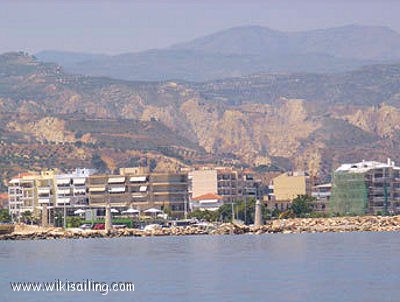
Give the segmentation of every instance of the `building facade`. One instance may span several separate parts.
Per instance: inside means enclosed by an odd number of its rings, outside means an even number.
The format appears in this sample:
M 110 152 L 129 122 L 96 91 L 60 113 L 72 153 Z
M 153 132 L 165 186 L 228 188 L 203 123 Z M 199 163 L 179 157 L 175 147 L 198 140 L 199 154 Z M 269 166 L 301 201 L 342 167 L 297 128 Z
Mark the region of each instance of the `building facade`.
M 400 167 L 395 166 L 394 162 L 388 159 L 387 163 L 383 163 L 374 161 L 363 161 L 358 163 L 348 164 L 343 164 L 334 172 L 332 184 L 332 193 L 330 203 L 330 211 L 334 213 L 347 214 L 396 214 L 400 213 Z
M 79 208 L 89 208 L 98 210 L 99 214 L 103 213 L 107 204 L 121 210 L 132 207 L 141 211 L 151 208 L 156 208 L 167 212 L 174 217 L 184 217 L 188 210 L 188 181 L 186 173 L 151 173 L 141 169 L 122 169 L 123 174 L 115 175 L 96 175 L 93 170 L 83 169 L 78 169 L 71 173 L 65 174 L 59 174 L 54 171 L 46 171 L 41 173 L 23 174 L 10 180 L 8 189 L 9 207 L 10 213 L 15 217 L 20 217 L 24 211 L 29 211 L 39 217 L 44 205 L 50 212 L 49 216 L 53 217 L 54 211 L 61 208 L 69 215 Z
M 300 195 L 311 195 L 311 183 L 310 178 L 306 172 L 300 171 L 292 171 L 283 173 L 273 178 L 268 188 L 269 192 L 270 192 L 268 198 L 263 198 L 268 210 L 274 211 L 272 210 L 278 210 L 282 212 L 290 209 L 293 199 Z
M 44 204 L 48 210 L 60 208 L 71 210 L 75 208 L 88 205 L 88 200 L 86 194 L 86 178 L 96 171 L 89 169 L 76 169 L 75 171 L 65 174 L 59 174 L 55 171 L 44 171 L 40 173 L 24 173 L 10 180 L 8 186 L 9 210 L 11 215 L 16 218 L 20 217 L 24 211 L 28 211 L 37 215 L 43 209 Z
M 272 190 L 271 199 L 279 201 L 291 201 L 299 195 L 311 195 L 311 186 L 310 177 L 304 172 L 286 172 L 274 178 L 273 177 L 271 189 Z
M 248 170 L 237 169 L 226 167 L 217 167 L 215 168 L 204 168 L 192 171 L 189 172 L 189 194 L 190 200 L 206 194 L 214 194 L 219 196 L 223 199 L 223 204 L 229 204 L 252 199 L 260 199 L 260 187 L 261 181 L 256 180 L 252 172 Z
M 332 184 L 330 183 L 326 183 L 328 184 L 322 184 L 313 186 L 312 189 L 311 195 L 314 199 L 313 203 L 311 205 L 313 211 L 315 212 L 319 212 L 324 213 L 328 212 L 330 200 Z
M 207 194 L 217 194 L 218 190 L 217 179 L 217 170 L 213 169 L 205 169 L 201 170 L 196 170 L 189 172 L 189 188 L 190 196 L 194 198 Z
M 93 175 L 87 178 L 87 187 L 89 206 L 103 210 L 108 203 L 113 207 L 123 209 L 129 207 L 142 211 L 151 208 L 155 208 L 169 212 L 172 217 L 183 217 L 188 211 L 188 181 L 187 174 L 183 173 L 148 173 L 144 174 L 134 173 L 135 174 L 111 175 Z

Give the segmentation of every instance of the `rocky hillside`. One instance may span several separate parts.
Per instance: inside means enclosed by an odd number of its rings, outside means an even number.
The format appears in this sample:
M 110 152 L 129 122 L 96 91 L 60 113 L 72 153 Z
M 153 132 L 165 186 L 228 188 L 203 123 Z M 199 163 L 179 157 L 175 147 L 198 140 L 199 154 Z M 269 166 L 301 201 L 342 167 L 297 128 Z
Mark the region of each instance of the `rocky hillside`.
M 179 82 L 132 82 L 67 74 L 57 65 L 40 62 L 28 55 L 19 53 L 0 54 L 0 172 L 6 176 L 22 169 L 38 169 L 42 167 L 106 166 L 110 169 L 128 165 L 146 164 L 160 170 L 211 162 L 239 163 L 251 166 L 272 165 L 290 168 L 308 169 L 322 176 L 328 175 L 339 162 L 367 159 L 385 160 L 388 155 L 395 159 L 400 156 L 398 147 L 400 118 L 399 106 L 400 86 L 400 65 L 377 65 L 346 73 L 321 75 L 307 74 L 263 74 L 201 83 Z

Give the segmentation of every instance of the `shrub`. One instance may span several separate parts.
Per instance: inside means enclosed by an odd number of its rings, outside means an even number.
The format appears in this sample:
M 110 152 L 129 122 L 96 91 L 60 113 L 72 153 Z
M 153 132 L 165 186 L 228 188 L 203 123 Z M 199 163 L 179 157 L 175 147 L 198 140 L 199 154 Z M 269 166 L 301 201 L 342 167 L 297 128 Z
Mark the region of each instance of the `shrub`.
M 72 217 L 67 217 L 66 220 L 66 224 L 67 228 L 74 228 L 79 227 L 82 223 L 83 219 L 79 217 L 74 216 Z
M 9 213 L 8 209 L 1 209 L 0 212 L 0 222 L 6 223 L 11 222 L 12 218 L 10 214 Z

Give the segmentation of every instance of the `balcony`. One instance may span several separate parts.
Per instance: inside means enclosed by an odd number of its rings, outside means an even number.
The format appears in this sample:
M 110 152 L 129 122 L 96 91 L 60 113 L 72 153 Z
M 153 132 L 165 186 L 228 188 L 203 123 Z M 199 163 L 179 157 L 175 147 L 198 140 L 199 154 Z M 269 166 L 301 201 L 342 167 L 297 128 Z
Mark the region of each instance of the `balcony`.
M 129 182 L 132 183 L 146 183 L 148 180 L 146 176 L 133 176 L 129 178 Z
M 74 186 L 80 186 L 85 185 L 86 181 L 86 178 L 73 178 L 73 180 L 72 181 Z
M 68 187 L 71 183 L 71 179 L 69 178 L 63 178 L 59 179 L 56 179 L 56 185 L 59 186 L 64 186 L 68 185 Z
M 125 187 L 112 187 L 108 189 L 108 192 L 111 194 L 125 193 L 126 189 Z
M 39 204 L 50 204 L 50 198 L 39 198 L 38 201 Z
M 145 193 L 136 192 L 132 192 L 131 194 L 132 198 L 146 198 L 147 196 L 147 194 Z
M 385 197 L 379 196 L 372 196 L 371 198 L 372 202 L 383 202 L 385 201 Z M 389 200 L 389 198 L 386 199 Z
M 102 187 L 90 187 L 89 189 L 89 193 L 92 194 L 103 194 L 107 191 L 106 190 L 105 186 L 100 186 Z
M 57 197 L 56 202 L 57 206 L 58 205 L 62 204 L 60 205 L 69 204 L 71 201 L 72 200 L 68 197 Z
M 108 181 L 109 184 L 121 184 L 125 183 L 125 177 L 111 177 L 113 178 L 109 178 Z
M 50 187 L 39 187 L 37 191 L 39 193 L 37 194 L 44 195 L 46 194 L 49 195 L 51 191 Z
M 71 194 L 71 190 L 68 186 L 68 188 L 61 188 L 63 189 L 57 188 L 57 194 L 60 195 L 69 195 Z
M 318 197 L 322 198 L 331 196 L 331 192 L 312 192 L 311 195 L 313 197 L 317 197 L 318 199 Z

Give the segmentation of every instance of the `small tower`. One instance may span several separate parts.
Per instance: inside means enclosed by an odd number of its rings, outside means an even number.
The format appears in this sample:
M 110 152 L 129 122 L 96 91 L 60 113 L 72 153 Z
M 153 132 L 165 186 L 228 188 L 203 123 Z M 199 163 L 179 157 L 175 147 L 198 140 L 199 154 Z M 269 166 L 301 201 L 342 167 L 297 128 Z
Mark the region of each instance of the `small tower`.
M 111 231 L 112 229 L 112 223 L 111 208 L 109 203 L 108 202 L 106 206 L 105 221 L 105 230 L 107 233 Z
M 262 205 L 260 200 L 257 200 L 255 206 L 255 218 L 254 225 L 256 226 L 260 226 L 264 225 L 263 217 L 262 212 Z

